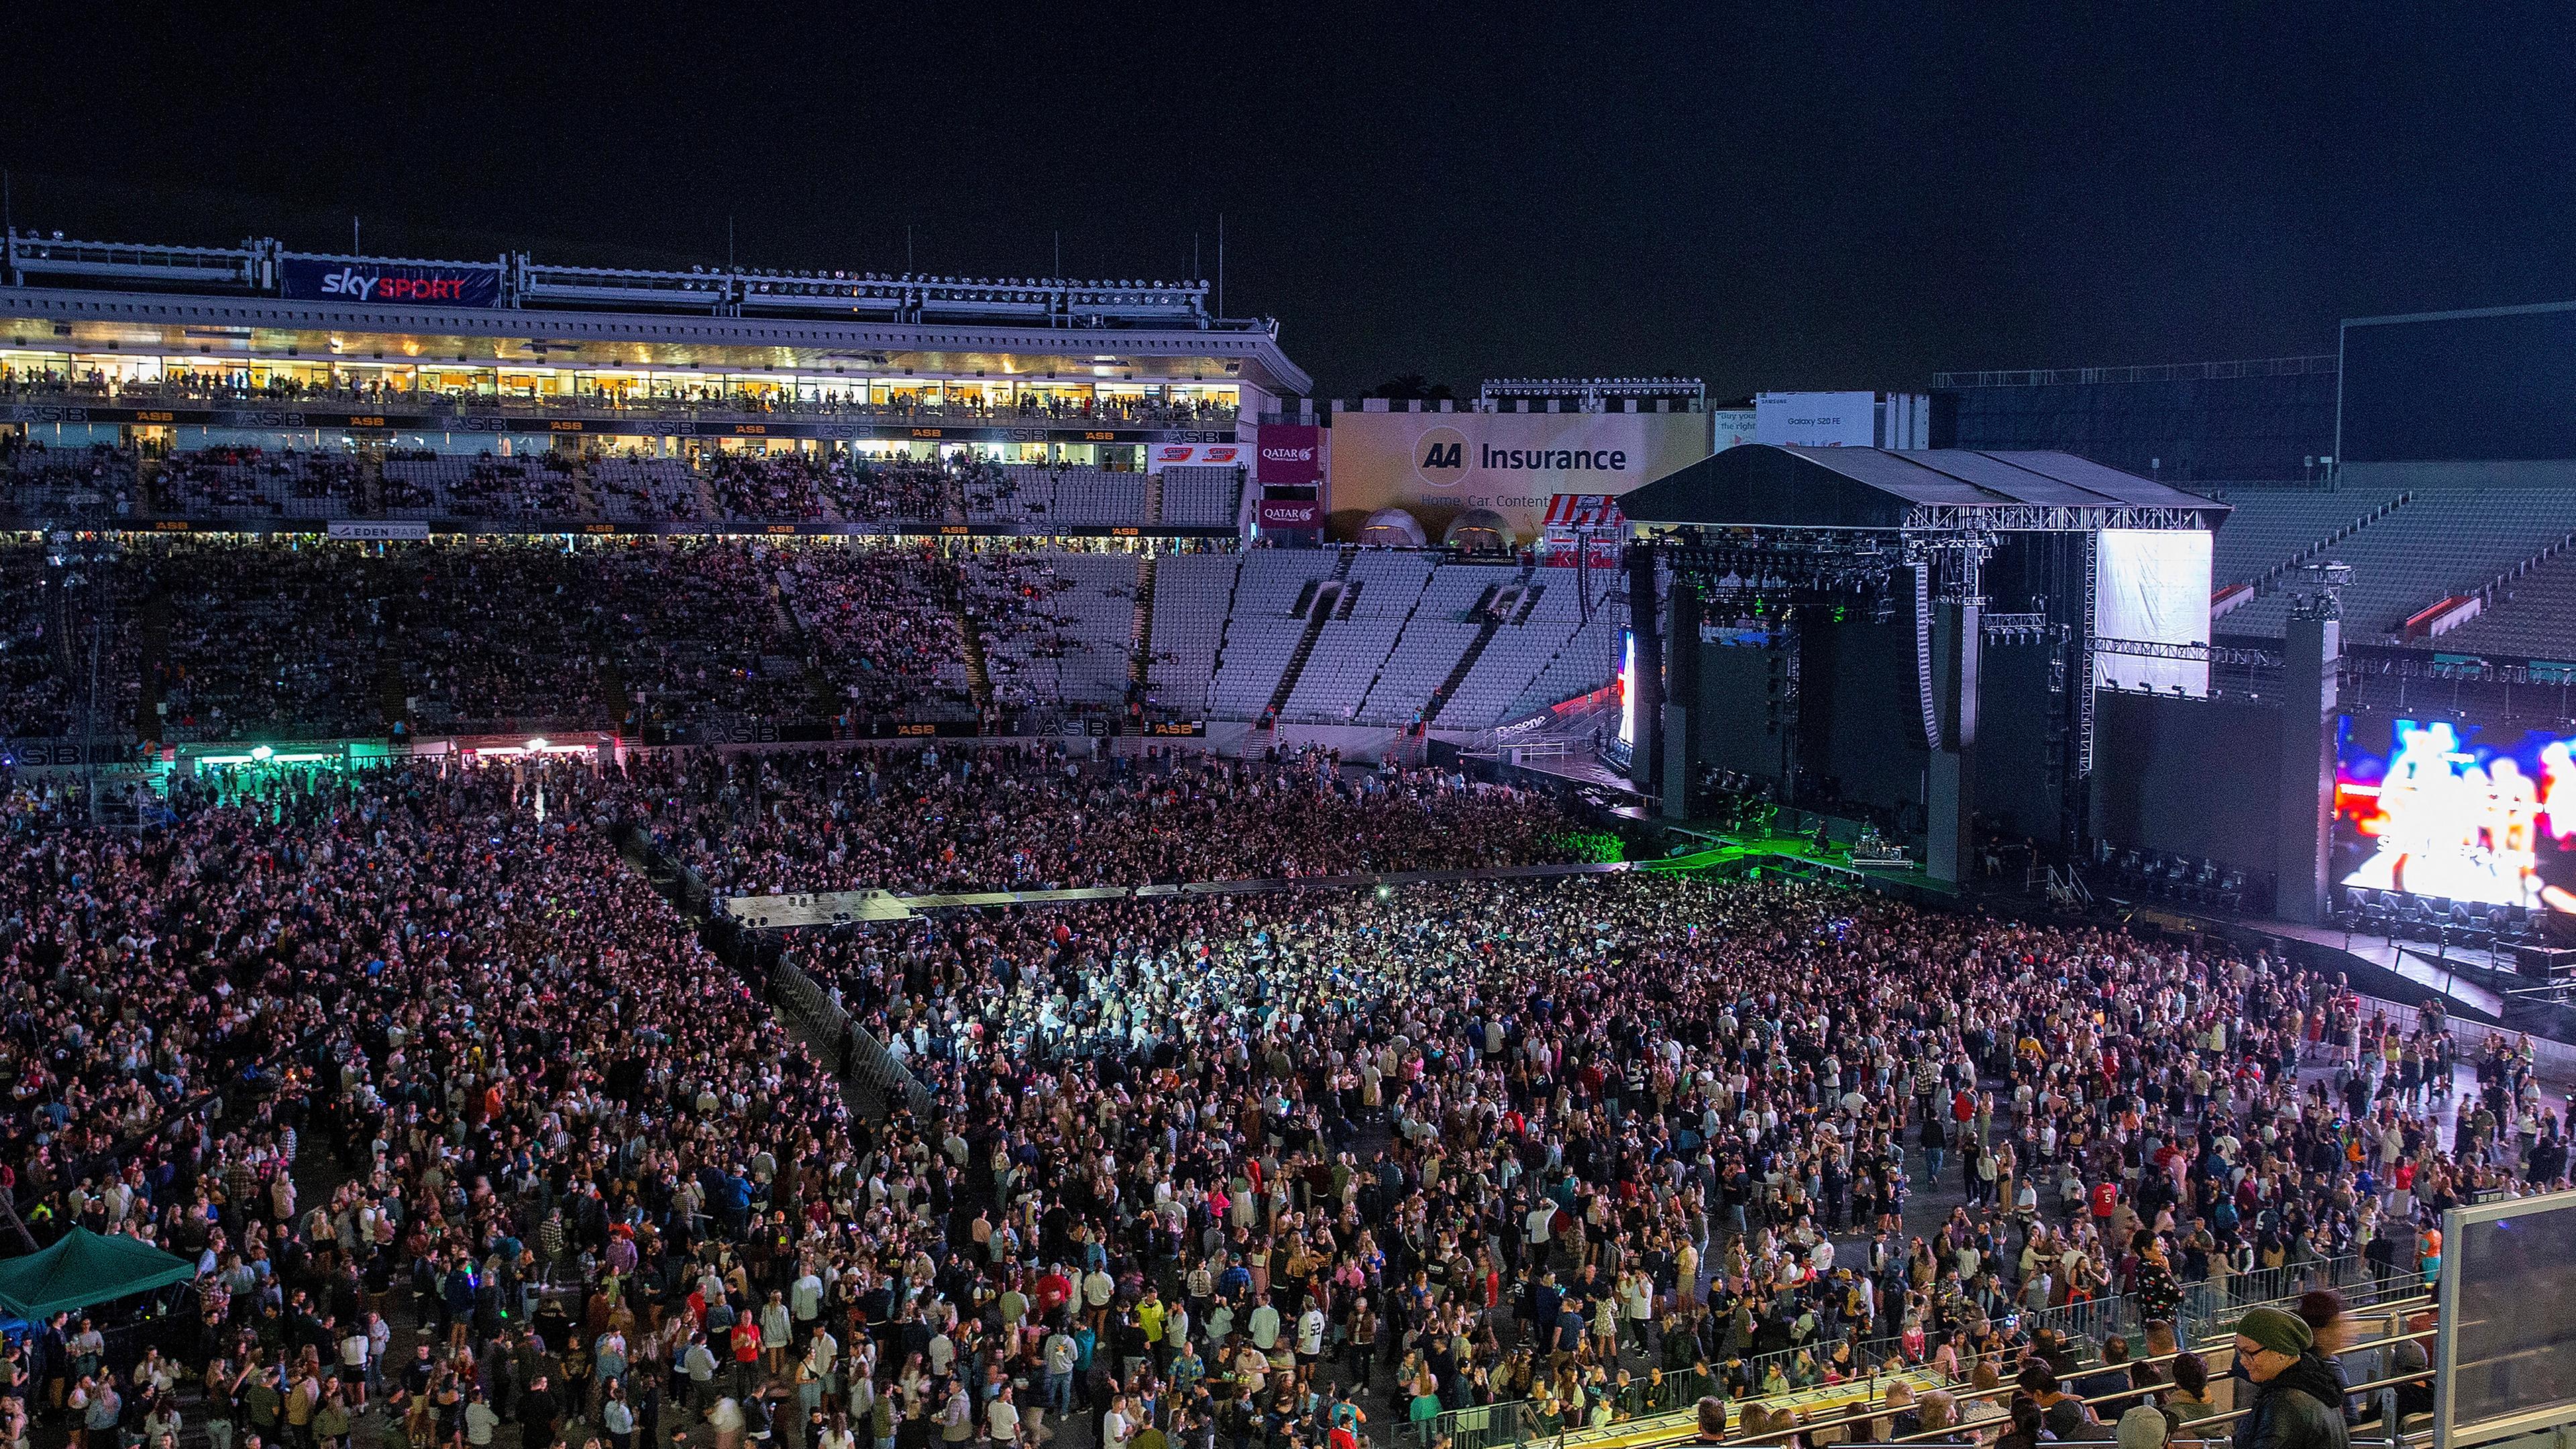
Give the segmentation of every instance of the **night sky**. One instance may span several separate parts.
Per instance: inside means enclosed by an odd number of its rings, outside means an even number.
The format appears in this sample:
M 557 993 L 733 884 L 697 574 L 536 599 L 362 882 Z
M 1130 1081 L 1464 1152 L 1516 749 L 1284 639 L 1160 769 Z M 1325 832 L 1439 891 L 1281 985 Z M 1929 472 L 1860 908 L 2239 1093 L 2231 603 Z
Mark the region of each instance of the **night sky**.
M 1279 317 L 1285 346 L 1333 397 L 1409 372 L 1470 391 L 1481 377 L 1544 373 L 1695 373 L 1720 397 L 1767 387 L 1921 387 L 1934 369 L 2172 362 L 2332 351 L 2337 317 L 2576 297 L 2576 9 L 2275 5 L 1691 8 L 1605 20 L 1564 5 L 1542 16 L 1483 7 L 1252 10 L 1199 5 L 1029 23 L 1017 7 L 923 7 L 940 23 L 816 19 L 844 8 L 547 6 L 559 19 L 424 6 L 379 29 L 256 7 L 20 8 L 0 78 L 0 163 L 11 170 L 15 221 L 102 240 L 233 242 L 253 233 L 336 250 L 359 213 L 368 251 L 665 267 L 724 260 L 728 215 L 745 264 L 904 271 L 907 224 L 919 271 L 1043 275 L 1058 231 L 1067 274 L 1160 277 L 1215 270 L 1217 214 L 1225 213 L 1227 311 Z

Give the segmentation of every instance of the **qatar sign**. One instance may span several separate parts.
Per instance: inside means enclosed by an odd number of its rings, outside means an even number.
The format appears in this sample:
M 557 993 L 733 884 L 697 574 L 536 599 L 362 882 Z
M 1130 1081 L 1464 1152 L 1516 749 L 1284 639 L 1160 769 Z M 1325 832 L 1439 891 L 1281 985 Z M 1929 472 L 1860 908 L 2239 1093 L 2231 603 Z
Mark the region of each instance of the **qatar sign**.
M 1260 428 L 1256 445 L 1256 477 L 1265 485 L 1292 486 L 1311 486 L 1319 483 L 1323 475 L 1322 427 L 1309 424 L 1271 424 Z

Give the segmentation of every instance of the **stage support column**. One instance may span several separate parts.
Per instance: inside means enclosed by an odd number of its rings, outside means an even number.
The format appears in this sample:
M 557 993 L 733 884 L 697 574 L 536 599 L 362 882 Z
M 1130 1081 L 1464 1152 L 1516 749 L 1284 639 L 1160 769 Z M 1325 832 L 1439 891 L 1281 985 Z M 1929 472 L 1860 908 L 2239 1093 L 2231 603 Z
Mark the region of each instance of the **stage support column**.
M 1634 646 L 1634 667 L 1628 688 L 1634 691 L 1633 708 L 1635 731 L 1628 771 L 1629 781 L 1650 799 L 1659 797 L 1662 783 L 1660 769 L 1663 700 L 1661 631 L 1654 551 L 1643 544 L 1632 544 L 1625 550 L 1624 563 L 1628 579 L 1630 628 Z
M 1665 818 L 1676 821 L 1689 818 L 1691 786 L 1699 764 L 1693 725 L 1701 690 L 1701 598 L 1697 584 L 1677 575 L 1669 589 L 1664 658 L 1664 705 L 1660 713 L 1662 750 L 1661 791 Z
M 2340 652 L 2340 623 L 2337 602 L 2330 595 L 2299 598 L 2286 622 L 2284 700 L 2281 713 L 2275 857 L 2276 916 L 2300 924 L 2320 924 L 2328 915 L 2328 864 L 2334 804 L 2337 686 Z
M 1930 879 L 1954 885 L 1969 880 L 1976 854 L 1973 826 L 1981 657 L 1982 602 L 1971 585 L 1949 588 L 1934 607 L 1933 642 L 1935 704 L 1942 736 L 1928 763 L 1926 870 Z

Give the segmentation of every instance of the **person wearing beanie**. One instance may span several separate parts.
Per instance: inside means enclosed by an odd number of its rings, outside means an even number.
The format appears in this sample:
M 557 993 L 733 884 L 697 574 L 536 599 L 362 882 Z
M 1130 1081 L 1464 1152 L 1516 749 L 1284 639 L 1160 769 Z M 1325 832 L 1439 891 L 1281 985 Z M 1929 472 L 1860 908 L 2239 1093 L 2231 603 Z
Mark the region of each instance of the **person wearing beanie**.
M 2256 1387 L 2255 1397 L 2235 1426 L 2234 1449 L 2348 1449 L 2348 1435 L 2340 1408 L 2341 1386 L 2315 1350 L 2311 1327 L 2295 1313 L 2267 1306 L 2250 1309 L 2238 1322 L 2234 1342 L 2235 1372 Z
M 2169 1424 L 2163 1410 L 2141 1403 L 2127 1410 L 2117 1421 L 2115 1436 L 2119 1449 L 2164 1449 L 2168 1441 Z

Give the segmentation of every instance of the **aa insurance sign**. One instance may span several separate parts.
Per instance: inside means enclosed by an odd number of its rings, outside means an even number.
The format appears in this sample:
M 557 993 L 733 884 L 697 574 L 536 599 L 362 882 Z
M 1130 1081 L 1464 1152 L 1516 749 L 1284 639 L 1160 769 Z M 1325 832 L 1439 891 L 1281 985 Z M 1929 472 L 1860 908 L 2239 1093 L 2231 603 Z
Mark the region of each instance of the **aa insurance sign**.
M 1617 496 L 1708 456 L 1710 429 L 1705 413 L 1628 414 L 1340 413 L 1333 420 L 1329 479 L 1336 529 L 1383 508 L 1404 508 L 1435 538 L 1455 516 L 1472 509 L 1499 513 L 1523 543 L 1536 539 L 1551 497 L 1559 493 Z

